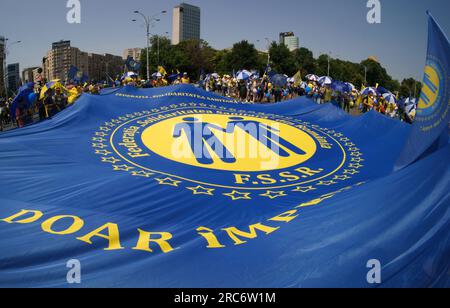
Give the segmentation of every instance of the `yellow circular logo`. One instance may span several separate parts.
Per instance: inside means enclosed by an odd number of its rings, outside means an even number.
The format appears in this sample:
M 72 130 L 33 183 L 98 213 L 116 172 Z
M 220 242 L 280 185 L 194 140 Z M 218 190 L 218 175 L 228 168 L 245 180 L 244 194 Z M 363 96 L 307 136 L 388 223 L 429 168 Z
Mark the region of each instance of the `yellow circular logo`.
M 427 65 L 425 69 L 422 92 L 418 105 L 418 109 L 425 109 L 432 108 L 434 104 L 438 101 L 440 85 L 440 77 L 438 72 L 432 65 Z
M 247 116 L 233 116 L 217 114 L 196 114 L 198 115 L 174 117 L 160 122 L 145 129 L 142 134 L 142 142 L 152 152 L 167 159 L 180 163 L 203 168 L 231 171 L 254 171 L 284 169 L 303 163 L 313 157 L 317 150 L 317 145 L 313 138 L 302 130 L 290 125 L 265 119 Z
M 106 123 L 95 133 L 93 147 L 103 163 L 111 164 L 114 171 L 128 173 L 135 177 L 141 177 L 159 184 L 174 187 L 183 188 L 195 195 L 220 195 L 233 200 L 250 200 L 256 196 L 264 198 L 275 198 L 288 195 L 286 191 L 305 193 L 340 184 L 359 174 L 365 160 L 359 148 L 350 139 L 340 132 L 309 123 L 296 118 L 204 104 L 189 103 L 172 105 L 121 116 Z

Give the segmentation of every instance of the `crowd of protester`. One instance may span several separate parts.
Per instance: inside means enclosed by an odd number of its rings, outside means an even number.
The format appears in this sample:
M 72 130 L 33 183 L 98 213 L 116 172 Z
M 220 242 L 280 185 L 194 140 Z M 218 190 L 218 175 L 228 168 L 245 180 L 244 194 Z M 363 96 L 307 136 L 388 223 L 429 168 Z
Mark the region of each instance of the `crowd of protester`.
M 397 118 L 410 124 L 414 121 L 415 113 L 415 109 L 408 112 L 399 104 L 386 101 L 383 95 L 374 91 L 364 95 L 355 88 L 350 91 L 335 91 L 330 84 L 321 84 L 317 81 L 310 80 L 305 82 L 288 81 L 285 85 L 274 85 L 267 76 L 261 78 L 257 77 L 245 80 L 234 78 L 228 75 L 220 76 L 216 74 L 214 77 L 210 77 L 204 80 L 202 87 L 207 91 L 214 92 L 223 96 L 229 97 L 241 102 L 256 103 L 276 103 L 298 97 L 305 96 L 319 104 L 334 102 L 340 108 L 351 114 L 355 114 L 366 113 L 373 110 L 392 118 Z
M 266 75 L 262 77 L 254 76 L 245 79 L 241 79 L 228 75 L 219 76 L 218 74 L 212 74 L 200 80 L 196 85 L 209 92 L 214 92 L 223 96 L 232 98 L 236 101 L 259 104 L 277 103 L 299 97 L 305 96 L 319 104 L 332 102 L 340 108 L 351 114 L 359 114 L 374 110 L 392 118 L 397 118 L 405 122 L 410 123 L 414 122 L 415 108 L 407 112 L 399 104 L 386 101 L 383 95 L 375 92 L 370 92 L 364 95 L 355 88 L 350 91 L 335 91 L 330 84 L 322 84 L 316 80 L 296 81 L 289 79 L 283 84 L 275 83 Z M 36 84 L 34 90 L 38 98 L 31 106 L 19 102 L 13 114 L 11 114 L 11 105 L 14 98 L 0 99 L 0 128 L 3 132 L 4 128 L 21 127 L 50 118 L 66 108 L 74 101 L 74 96 L 78 97 L 83 93 L 88 93 L 96 95 L 100 94 L 103 88 L 117 87 L 128 85 L 143 88 L 165 87 L 170 85 L 191 84 L 191 80 L 187 73 L 168 76 L 167 74 L 155 73 L 150 80 L 141 80 L 137 74 L 130 73 L 111 82 L 92 82 L 81 85 L 68 82 L 62 84 L 58 82 L 55 86 L 44 88 L 45 83 Z

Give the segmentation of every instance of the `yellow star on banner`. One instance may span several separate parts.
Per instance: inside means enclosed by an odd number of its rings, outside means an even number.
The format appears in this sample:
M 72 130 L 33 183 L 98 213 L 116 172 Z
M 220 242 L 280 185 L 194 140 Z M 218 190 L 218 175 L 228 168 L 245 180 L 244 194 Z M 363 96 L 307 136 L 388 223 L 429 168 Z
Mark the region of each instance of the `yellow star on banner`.
M 101 160 L 102 158 L 102 162 L 106 163 L 117 164 L 115 163 L 120 162 L 120 160 L 113 157 L 102 157 Z
M 223 194 L 224 195 L 232 198 L 233 201 L 244 199 L 245 200 L 251 200 L 250 193 L 243 193 L 233 190 L 231 193 Z
M 100 127 L 100 130 L 106 132 L 112 131 L 111 130 L 111 129 L 107 127 Z
M 98 142 L 102 143 L 106 141 L 107 140 L 101 137 L 95 137 L 91 139 L 93 140 L 92 141 Z
M 351 143 L 348 142 L 344 144 L 346 145 L 344 146 L 350 147 L 352 147 L 357 146 L 355 144 L 350 142 Z
M 128 118 L 122 116 L 118 118 L 119 120 L 124 121 L 128 121 Z
M 334 137 L 338 138 L 343 137 L 343 134 L 341 133 L 337 133 L 333 135 Z
M 365 160 L 360 157 L 355 157 L 350 160 L 353 162 L 360 163 L 364 161 Z
M 330 181 L 321 181 L 318 183 L 317 184 L 317 185 L 324 186 L 330 186 L 338 183 L 332 180 Z
M 363 167 L 363 165 L 359 163 L 351 163 L 353 164 L 349 164 L 349 166 L 350 168 L 359 169 Z
M 106 150 L 95 150 L 96 153 L 94 154 L 107 156 L 109 155 L 113 153 Z
M 108 135 L 106 133 L 102 132 L 96 132 L 95 135 L 99 137 L 105 137 Z
M 114 119 L 110 121 L 115 124 L 120 124 L 121 122 L 121 121 Z
M 150 178 L 153 174 L 154 173 L 146 172 L 142 170 L 143 171 L 133 171 L 131 172 L 132 176 L 136 176 L 141 177 Z
M 341 138 L 340 141 L 343 142 L 349 142 L 350 140 L 351 139 L 344 137 L 346 138 Z
M 350 155 L 354 157 L 359 157 L 363 155 L 362 153 L 358 152 L 352 152 Z
M 128 114 L 126 115 L 124 116 L 131 119 L 135 117 L 133 114 Z
M 350 179 L 350 177 L 346 175 L 342 175 L 340 176 L 336 176 L 335 175 L 334 180 L 340 180 L 344 181 L 345 180 Z
M 107 127 L 114 127 L 117 126 L 113 123 L 109 122 L 105 122 L 104 126 L 105 125 Z
M 349 151 L 354 151 L 355 152 L 360 151 L 360 149 L 356 147 L 351 147 L 353 148 L 349 148 Z
M 114 171 L 125 171 L 127 172 L 135 168 L 133 167 L 132 167 L 125 165 L 114 165 L 113 167 Z
M 360 173 L 358 171 L 351 169 L 350 170 L 346 169 L 345 171 L 344 169 L 344 174 L 348 174 L 353 175 Z
M 268 191 L 264 194 L 260 194 L 260 196 L 265 197 L 272 199 L 277 199 L 275 198 L 287 196 L 284 191 Z
M 187 187 L 187 189 L 192 191 L 194 195 L 208 195 L 213 196 L 214 189 L 205 188 L 201 186 L 196 186 L 198 187 Z
M 181 181 L 177 181 L 170 178 L 167 178 L 163 179 L 156 179 L 160 185 L 166 185 L 176 187 L 178 187 L 178 183 L 179 184 L 181 183 Z
M 301 186 L 297 187 L 293 190 L 291 191 L 295 192 L 299 192 L 306 193 L 310 191 L 316 190 L 317 189 L 312 186 L 304 187 L 299 187 Z
M 97 144 L 99 143 L 94 143 L 91 145 L 95 148 L 98 148 L 103 149 L 107 147 L 107 145 L 101 143 Z

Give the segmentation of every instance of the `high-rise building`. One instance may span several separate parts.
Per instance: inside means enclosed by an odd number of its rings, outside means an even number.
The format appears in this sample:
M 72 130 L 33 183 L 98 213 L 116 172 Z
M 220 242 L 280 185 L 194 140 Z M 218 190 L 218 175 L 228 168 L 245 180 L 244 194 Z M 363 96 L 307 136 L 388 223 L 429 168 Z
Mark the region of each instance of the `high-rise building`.
M 0 93 L 4 92 L 5 88 L 5 70 L 4 72 L 5 66 L 5 58 L 6 60 L 5 51 L 5 38 L 2 36 L 0 36 Z
M 19 87 L 21 82 L 20 75 L 20 70 L 19 63 L 15 63 L 13 64 L 9 64 L 7 67 L 7 80 L 8 92 L 12 92 L 10 91 L 16 92 Z
M 195 39 L 200 40 L 201 9 L 195 6 L 183 3 L 173 8 L 173 27 L 172 44 L 176 45 L 183 41 L 188 40 Z
M 129 58 L 127 57 L 133 57 L 134 60 L 139 61 L 141 56 L 142 50 L 142 48 L 128 48 L 130 49 L 125 49 L 123 55 L 123 59 L 125 60 Z
M 27 68 L 22 71 L 22 82 L 25 83 L 31 82 L 35 82 L 34 73 L 38 68 L 39 67 L 30 67 L 32 68 Z
M 107 76 L 114 76 L 121 74 L 123 66 L 123 60 L 121 56 L 116 56 L 108 54 L 104 54 L 102 55 L 80 51 L 78 48 L 72 47 L 70 41 L 61 41 L 52 44 L 52 48 L 43 59 L 43 74 L 46 79 L 49 80 L 57 79 L 66 80 L 71 66 L 75 66 L 81 71 L 88 75 L 89 79 L 98 81 L 107 79 Z
M 292 32 L 282 32 L 284 33 L 280 33 L 280 44 L 283 44 L 287 46 L 290 51 L 293 51 L 299 48 L 300 46 L 299 42 L 299 38 L 295 36 L 296 35 Z

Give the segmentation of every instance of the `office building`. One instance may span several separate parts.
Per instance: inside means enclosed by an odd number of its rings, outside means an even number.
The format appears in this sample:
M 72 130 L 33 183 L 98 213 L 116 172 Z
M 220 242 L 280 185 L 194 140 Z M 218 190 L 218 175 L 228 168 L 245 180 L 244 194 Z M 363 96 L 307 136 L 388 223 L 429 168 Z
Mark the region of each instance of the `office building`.
M 124 64 L 122 57 L 108 54 L 97 54 L 80 51 L 77 47 L 72 47 L 70 41 L 61 41 L 52 44 L 52 48 L 43 59 L 43 76 L 48 80 L 60 79 L 61 80 L 66 80 L 71 66 L 77 67 L 81 71 L 88 76 L 90 80 L 94 80 L 99 81 L 108 79 L 107 75 L 113 77 L 122 73 Z
M 300 48 L 299 39 L 293 32 L 282 32 L 284 33 L 280 33 L 280 44 L 283 44 L 287 46 L 290 51 L 293 51 Z
M 16 92 L 19 87 L 21 83 L 20 74 L 20 70 L 19 63 L 13 63 L 15 64 L 11 64 L 7 65 L 7 82 L 8 92 L 12 92 L 10 91 Z
M 142 53 L 142 48 L 130 48 L 125 50 L 124 49 L 123 58 L 125 60 L 129 58 L 127 57 L 132 57 L 134 60 L 139 61 Z
M 186 3 L 182 3 L 173 9 L 173 27 L 172 44 L 176 45 L 183 41 L 188 40 L 200 40 L 201 11 L 200 8 Z
M 5 65 L 5 58 L 6 60 L 5 50 L 6 42 L 4 37 L 2 36 L 0 36 L 0 93 L 3 93 L 5 90 Z

